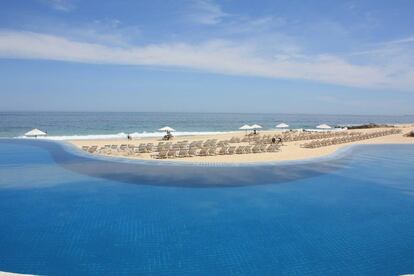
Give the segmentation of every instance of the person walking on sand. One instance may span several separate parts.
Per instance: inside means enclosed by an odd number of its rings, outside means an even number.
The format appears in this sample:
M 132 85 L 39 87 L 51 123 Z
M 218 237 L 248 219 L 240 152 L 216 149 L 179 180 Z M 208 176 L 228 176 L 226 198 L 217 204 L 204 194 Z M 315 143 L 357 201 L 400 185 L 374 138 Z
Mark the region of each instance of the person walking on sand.
M 271 140 L 273 145 L 274 144 L 276 143 L 276 138 L 274 137 L 273 136 Z

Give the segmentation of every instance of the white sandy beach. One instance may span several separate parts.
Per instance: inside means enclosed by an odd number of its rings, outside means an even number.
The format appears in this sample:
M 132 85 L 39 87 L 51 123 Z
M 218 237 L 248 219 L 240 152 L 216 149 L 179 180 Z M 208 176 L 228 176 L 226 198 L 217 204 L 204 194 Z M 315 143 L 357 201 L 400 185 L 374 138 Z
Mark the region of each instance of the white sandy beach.
M 205 156 L 199 156 L 169 159 L 158 159 L 161 161 L 165 160 L 177 162 L 224 163 L 246 163 L 259 162 L 303 160 L 313 158 L 322 157 L 333 153 L 342 147 L 354 144 L 414 144 L 414 138 L 403 136 L 414 129 L 414 124 L 406 124 L 402 125 L 397 125 L 393 128 L 376 128 L 368 129 L 346 130 L 349 133 L 355 132 L 368 133 L 390 129 L 401 129 L 401 133 L 347 143 L 325 146 L 317 148 L 305 148 L 300 146 L 309 141 L 300 141 L 284 142 L 279 151 L 275 152 L 223 155 Z M 114 145 L 118 145 L 125 144 L 137 146 L 142 143 L 153 143 L 156 145 L 162 140 L 159 138 L 144 138 L 130 140 L 122 139 L 88 140 L 73 140 L 69 142 L 77 147 L 82 148 L 82 146 L 95 146 L 102 147 L 109 144 Z M 211 139 L 224 140 L 228 140 L 232 137 L 237 137 L 241 138 L 245 137 L 245 132 L 229 133 L 216 135 L 196 136 L 182 136 L 176 137 L 171 141 L 174 143 L 185 140 L 189 142 Z M 152 153 L 141 153 L 131 156 L 125 156 L 121 153 L 111 153 L 112 156 L 143 160 L 155 160 Z M 276 137 L 280 136 L 280 132 L 274 131 L 261 131 L 260 135 L 270 135 Z M 238 143 L 235 145 L 244 145 L 248 143 Z

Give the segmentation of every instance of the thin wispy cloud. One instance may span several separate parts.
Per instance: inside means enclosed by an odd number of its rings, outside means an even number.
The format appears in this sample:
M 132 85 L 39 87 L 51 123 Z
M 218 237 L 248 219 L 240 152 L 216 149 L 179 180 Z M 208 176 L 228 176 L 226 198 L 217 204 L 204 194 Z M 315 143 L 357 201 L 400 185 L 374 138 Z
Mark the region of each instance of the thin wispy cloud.
M 75 7 L 74 3 L 70 0 L 42 0 L 44 3 L 48 5 L 52 8 L 56 10 L 65 12 L 69 12 L 75 9 Z
M 400 39 L 389 41 L 388 41 L 382 44 L 389 45 L 403 44 L 414 43 L 414 35 L 412 36 L 411 36 Z
M 353 31 L 346 25 L 328 18 L 314 20 L 306 25 L 299 19 L 286 18 L 276 13 L 254 17 L 248 14 L 232 14 L 230 8 L 225 10 L 213 0 L 191 0 L 187 6 L 179 8 L 179 14 L 184 15 L 185 21 L 178 21 L 185 31 L 190 19 L 192 23 L 190 28 L 191 34 L 187 32 L 156 31 L 156 37 L 149 26 L 138 27 L 137 23 L 126 25 L 122 21 L 115 18 L 101 18 L 79 23 L 54 22 L 55 18 L 37 25 L 37 28 L 22 28 L 30 31 L 0 30 L 0 57 L 9 58 L 57 60 L 84 63 L 123 64 L 169 68 L 182 68 L 207 72 L 245 76 L 252 76 L 279 79 L 304 80 L 345 86 L 367 88 L 387 88 L 411 91 L 414 86 L 414 50 L 412 46 L 413 35 L 369 45 L 353 39 Z M 58 10 L 67 11 L 74 9 L 73 0 L 41 0 Z M 174 34 L 172 38 L 167 34 Z
M 414 42 L 413 36 L 410 36 L 396 40 L 386 41 L 370 45 L 367 50 L 358 51 L 347 54 L 351 58 L 358 60 L 359 63 L 372 64 L 383 67 L 393 67 L 390 74 L 394 74 L 394 72 L 403 72 L 412 71 L 412 68 L 414 68 L 414 50 L 413 46 Z
M 199 24 L 212 25 L 220 23 L 224 17 L 229 16 L 227 13 L 225 13 L 219 5 L 210 0 L 193 0 L 187 12 L 187 17 L 192 21 Z
M 182 68 L 224 74 L 255 76 L 270 78 L 306 80 L 347 86 L 371 88 L 390 88 L 408 90 L 414 86 L 414 70 L 410 68 L 395 67 L 393 63 L 386 66 L 362 65 L 354 64 L 338 56 L 323 54 L 318 55 L 282 54 L 278 56 L 267 56 L 260 51 L 260 46 L 251 43 L 243 44 L 225 40 L 209 40 L 202 43 L 193 44 L 187 43 L 164 43 L 136 46 L 116 47 L 98 43 L 91 43 L 71 40 L 63 37 L 31 32 L 0 31 L 0 57 L 7 58 L 42 59 L 86 63 L 119 64 Z
M 75 27 L 71 26 L 66 26 L 65 30 L 67 34 L 65 37 L 72 39 L 77 40 L 95 43 L 101 43 L 111 45 L 127 45 L 129 41 L 135 39 L 140 36 L 141 30 L 139 26 L 133 25 L 124 26 L 120 20 L 116 19 L 106 19 L 104 20 L 95 20 L 91 23 L 79 25 Z M 62 27 L 51 29 L 57 34 L 61 31 Z

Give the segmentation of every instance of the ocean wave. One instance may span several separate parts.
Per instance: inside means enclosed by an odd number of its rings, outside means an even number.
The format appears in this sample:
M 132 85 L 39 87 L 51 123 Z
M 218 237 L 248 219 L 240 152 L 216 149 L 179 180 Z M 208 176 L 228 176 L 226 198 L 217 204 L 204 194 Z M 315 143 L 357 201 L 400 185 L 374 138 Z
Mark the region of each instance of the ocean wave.
M 53 135 L 35 138 L 23 136 L 15 137 L 22 139 L 35 139 L 54 140 L 58 141 L 71 140 L 93 140 L 116 139 L 127 139 L 128 133 L 123 133 L 111 134 L 100 134 L 78 135 L 71 135 L 53 136 Z M 232 133 L 232 131 L 221 131 L 223 132 L 215 131 L 205 132 L 174 132 L 173 135 L 176 136 L 193 136 L 214 135 L 221 134 Z M 133 138 L 143 138 L 162 137 L 166 132 L 135 132 L 129 134 Z

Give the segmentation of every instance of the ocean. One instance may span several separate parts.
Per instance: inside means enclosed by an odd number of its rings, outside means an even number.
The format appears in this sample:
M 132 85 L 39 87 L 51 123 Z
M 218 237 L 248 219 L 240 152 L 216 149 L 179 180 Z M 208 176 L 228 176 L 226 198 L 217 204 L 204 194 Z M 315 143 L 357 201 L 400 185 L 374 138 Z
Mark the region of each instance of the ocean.
M 299 114 L 268 114 L 224 113 L 171 113 L 149 112 L 122 112 L 118 113 L 104 112 L 0 112 L 0 137 L 6 138 L 19 137 L 35 127 L 47 132 L 50 138 L 56 140 L 75 139 L 120 138 L 132 133 L 137 137 L 159 136 L 163 133 L 156 130 L 167 125 L 177 130 L 175 135 L 196 135 L 235 131 L 244 124 L 260 124 L 265 129 L 274 129 L 275 125 L 282 122 L 289 124 L 291 128 L 313 128 L 317 125 L 324 123 L 332 126 L 371 123 L 414 123 L 414 115 L 400 116 L 345 115 L 321 115 Z

